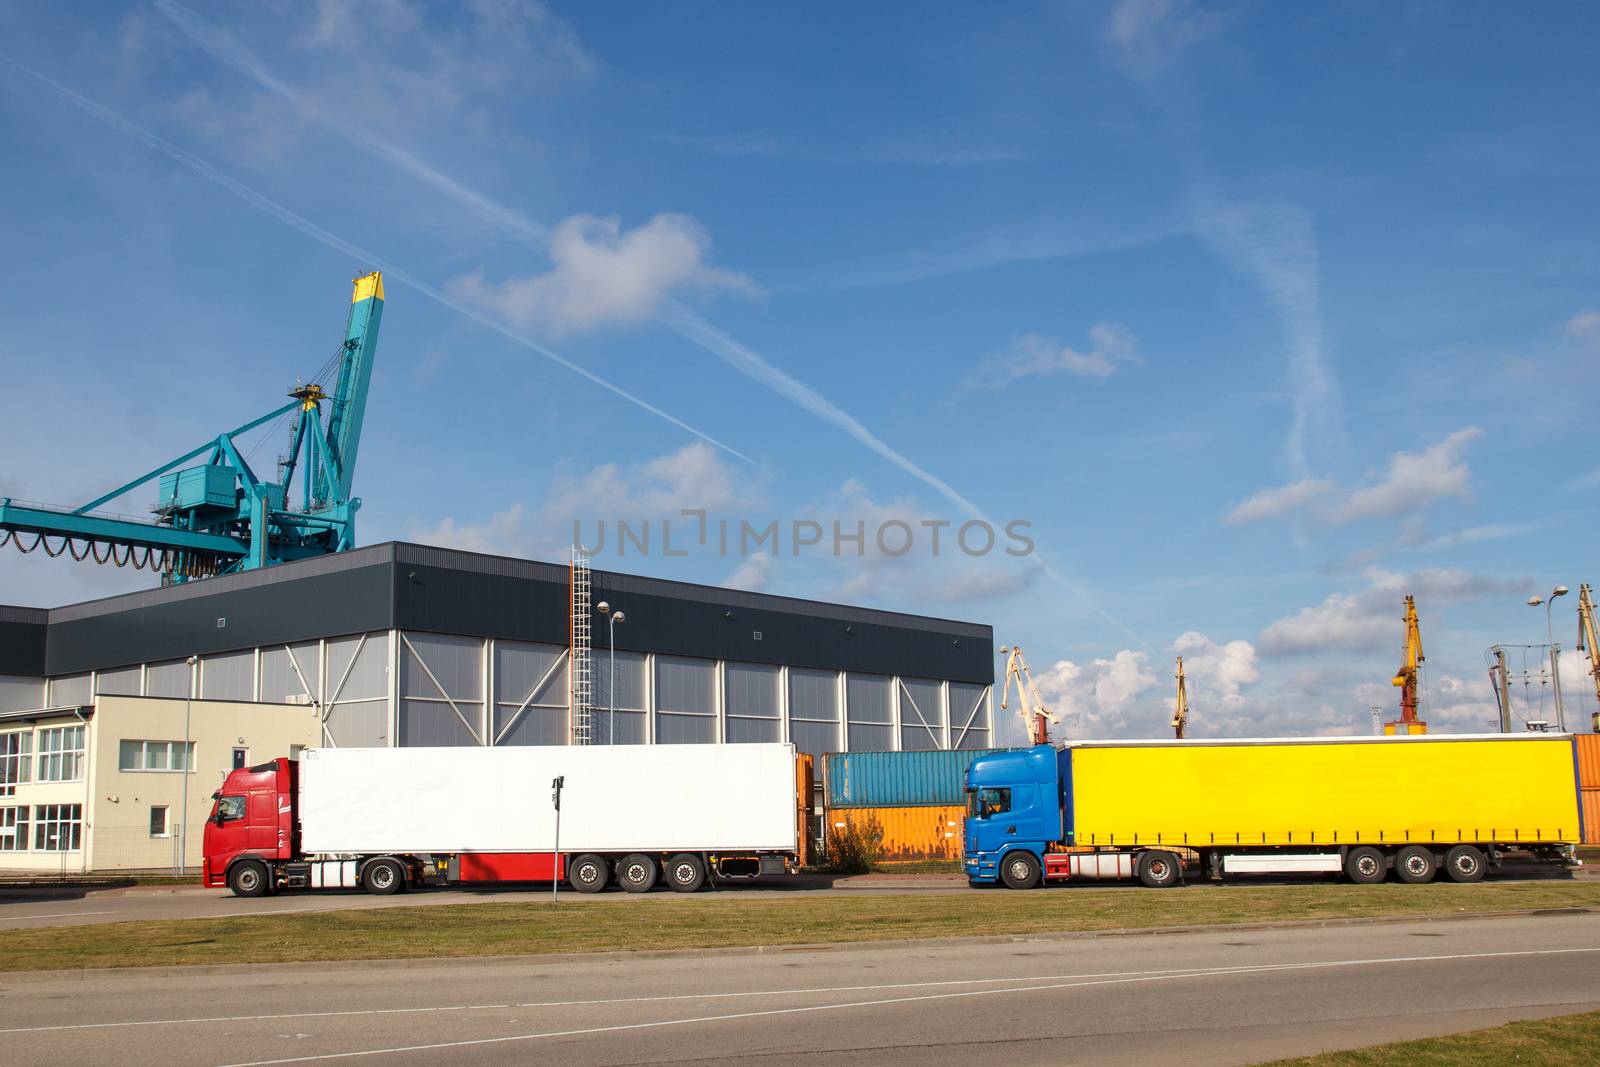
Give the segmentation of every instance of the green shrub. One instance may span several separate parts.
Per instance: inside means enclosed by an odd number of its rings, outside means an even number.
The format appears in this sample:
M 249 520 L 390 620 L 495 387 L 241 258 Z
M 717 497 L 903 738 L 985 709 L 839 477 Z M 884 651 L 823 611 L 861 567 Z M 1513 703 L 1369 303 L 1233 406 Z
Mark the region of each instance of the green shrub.
M 824 864 L 829 871 L 842 874 L 862 874 L 870 872 L 880 858 L 884 828 L 875 816 L 847 816 L 842 819 L 843 827 L 830 824 L 826 829 Z

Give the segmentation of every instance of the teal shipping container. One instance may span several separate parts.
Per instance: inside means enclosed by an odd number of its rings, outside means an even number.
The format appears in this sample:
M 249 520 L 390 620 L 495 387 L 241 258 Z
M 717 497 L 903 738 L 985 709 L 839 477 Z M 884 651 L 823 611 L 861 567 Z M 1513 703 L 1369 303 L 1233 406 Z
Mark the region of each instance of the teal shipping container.
M 889 751 L 834 753 L 824 756 L 824 788 L 828 808 L 873 807 L 899 807 L 921 805 L 964 805 L 964 780 L 967 767 L 977 757 L 1007 750 L 1001 749 Z

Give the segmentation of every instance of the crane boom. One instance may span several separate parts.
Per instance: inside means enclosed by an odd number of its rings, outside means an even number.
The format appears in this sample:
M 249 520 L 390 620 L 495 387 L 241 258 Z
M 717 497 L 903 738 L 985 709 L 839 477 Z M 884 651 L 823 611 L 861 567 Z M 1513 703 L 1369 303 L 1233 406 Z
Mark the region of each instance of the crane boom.
M 1600 638 L 1597 634 L 1596 611 L 1590 584 L 1585 583 L 1580 586 L 1578 613 L 1579 621 L 1578 648 L 1586 652 L 1589 660 L 1589 672 L 1596 691 L 1596 700 L 1600 703 Z M 1592 713 L 1592 726 L 1595 732 L 1600 732 L 1600 710 Z
M 1418 671 L 1425 658 L 1421 643 L 1419 623 L 1413 596 L 1407 595 L 1405 599 L 1404 632 L 1401 653 L 1401 664 L 1392 679 L 1392 685 L 1400 689 L 1400 718 L 1385 724 L 1385 733 L 1406 735 L 1426 733 L 1426 724 L 1418 716 Z
M 1174 711 L 1171 721 L 1171 725 L 1174 729 L 1176 739 L 1184 739 L 1189 712 L 1185 676 L 1183 666 L 1183 660 L 1180 655 L 1177 659 L 1177 671 L 1176 675 L 1177 691 Z
M 362 502 L 350 494 L 381 319 L 383 292 L 381 273 L 373 272 L 354 279 L 349 317 L 339 356 L 337 386 L 330 398 L 317 383 L 299 386 L 289 394 L 294 400 L 225 433 L 77 508 L 67 509 L 0 499 L 0 548 L 9 543 L 26 553 L 42 548 L 46 554 L 157 571 L 166 584 L 340 551 L 354 547 L 354 517 Z M 272 482 L 259 478 L 235 442 L 239 436 L 290 413 L 295 414 L 290 449 Z M 97 509 L 150 482 L 158 482 L 153 521 L 105 514 Z M 297 509 L 288 503 L 296 467 L 302 464 L 302 504 Z M 323 402 L 332 401 L 325 434 L 321 426 Z M 200 466 L 183 466 L 204 456 Z
M 1001 646 L 1000 653 L 1007 656 L 1006 676 L 1003 685 L 1000 707 L 1007 710 L 1009 698 L 1014 685 L 1017 694 L 1019 715 L 1025 723 L 1030 744 L 1049 744 L 1048 724 L 1059 724 L 1059 717 L 1048 710 L 1038 696 L 1020 646 Z

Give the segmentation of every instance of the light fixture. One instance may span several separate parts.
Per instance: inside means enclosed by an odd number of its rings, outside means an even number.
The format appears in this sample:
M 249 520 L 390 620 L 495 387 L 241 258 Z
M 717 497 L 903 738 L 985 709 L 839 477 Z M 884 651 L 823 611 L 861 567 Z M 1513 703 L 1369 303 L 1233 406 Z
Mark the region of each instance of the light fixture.
M 611 607 L 607 601 L 601 601 L 596 606 L 597 612 L 603 615 L 609 614 Z

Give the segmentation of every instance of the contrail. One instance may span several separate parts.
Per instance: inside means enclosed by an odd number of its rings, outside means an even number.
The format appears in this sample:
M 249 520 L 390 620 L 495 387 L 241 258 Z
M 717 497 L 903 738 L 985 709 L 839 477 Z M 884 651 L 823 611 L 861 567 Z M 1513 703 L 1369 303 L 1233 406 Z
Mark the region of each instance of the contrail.
M 465 186 L 412 153 L 368 131 L 351 127 L 326 112 L 318 103 L 272 74 L 246 48 L 173 0 L 156 0 L 156 6 L 195 46 L 289 103 L 306 117 L 332 130 L 484 219 L 541 248 L 549 229 L 486 195 Z M 988 521 L 980 508 L 954 488 L 882 440 L 848 412 L 708 322 L 697 311 L 675 300 L 656 317 L 658 321 L 751 379 L 843 431 L 876 454 L 918 480 L 970 516 Z M 1047 562 L 1043 573 L 1082 601 L 1091 611 L 1143 647 L 1149 647 L 1132 629 L 1104 609 L 1080 586 L 1061 575 Z M 496 329 L 513 337 L 505 328 L 495 324 Z
M 365 249 L 325 229 L 147 129 L 41 73 L 0 52 L 0 61 L 43 85 L 77 107 L 203 177 L 219 185 L 247 203 L 317 241 L 389 276 L 443 305 L 496 332 L 694 436 L 748 463 L 752 458 L 540 344 L 520 334 Z

